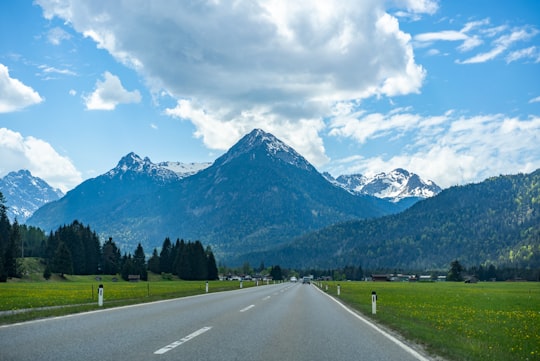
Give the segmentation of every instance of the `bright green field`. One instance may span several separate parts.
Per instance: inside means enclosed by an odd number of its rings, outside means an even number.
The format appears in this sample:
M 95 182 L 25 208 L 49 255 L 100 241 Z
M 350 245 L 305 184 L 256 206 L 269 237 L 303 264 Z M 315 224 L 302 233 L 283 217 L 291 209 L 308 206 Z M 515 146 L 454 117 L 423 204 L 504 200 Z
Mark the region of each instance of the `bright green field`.
M 534 282 L 513 283 L 507 282 L 470 284 L 449 282 L 431 283 L 356 282 L 340 282 L 340 299 L 370 317 L 398 331 L 407 338 L 421 344 L 429 351 L 453 360 L 465 361 L 474 360 L 506 361 L 511 360 L 540 360 L 540 283 Z M 375 290 L 378 296 L 376 315 L 372 315 L 371 294 Z M 328 283 L 330 294 L 337 295 L 337 283 Z
M 123 281 L 113 282 L 111 276 L 104 276 L 102 280 L 97 282 L 94 276 L 66 276 L 66 280 L 51 282 L 16 282 L 0 283 L 0 324 L 21 321 L 29 319 L 90 310 L 98 308 L 98 287 L 102 283 L 104 291 L 104 307 L 111 307 L 128 304 L 154 301 L 156 300 L 201 294 L 206 292 L 206 281 L 198 281 L 162 280 L 160 276 L 153 276 L 150 282 L 127 282 Z M 239 289 L 239 281 L 209 281 L 209 292 L 215 292 Z M 13 314 L 9 312 L 2 315 L 2 311 L 14 311 L 33 308 L 61 306 L 71 306 L 68 308 L 43 310 Z M 257 283 L 244 281 L 243 288 L 253 287 Z
M 428 351 L 456 361 L 477 361 L 540 360 L 540 283 L 527 282 L 519 283 L 487 283 L 469 284 L 448 282 L 438 283 L 340 282 L 341 300 L 380 323 L 396 330 L 408 339 L 424 346 Z M 123 281 L 113 282 L 109 275 L 99 282 L 89 276 L 68 276 L 68 280 L 52 282 L 24 282 L 0 283 L 0 311 L 5 311 L 52 306 L 75 305 L 68 308 L 51 309 L 13 314 L 0 314 L 0 324 L 36 318 L 97 309 L 97 290 L 100 283 L 104 285 L 104 307 L 109 307 L 205 293 L 205 281 L 163 281 L 160 276 L 153 276 L 149 282 L 128 283 Z M 210 281 L 209 292 L 239 289 L 239 281 Z M 377 291 L 377 315 L 371 316 L 371 291 Z M 323 289 L 328 285 L 328 293 L 336 296 L 337 282 L 323 283 Z M 254 287 L 255 282 L 244 282 L 243 287 Z

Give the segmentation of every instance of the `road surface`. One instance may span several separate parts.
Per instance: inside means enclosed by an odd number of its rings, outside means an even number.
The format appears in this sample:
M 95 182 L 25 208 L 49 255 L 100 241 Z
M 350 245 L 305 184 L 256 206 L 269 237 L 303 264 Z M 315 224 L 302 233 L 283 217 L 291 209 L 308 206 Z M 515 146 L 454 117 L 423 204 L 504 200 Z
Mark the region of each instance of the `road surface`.
M 41 320 L 0 327 L 0 361 L 32 360 L 49 361 L 121 360 L 138 361 L 192 360 L 303 361 L 353 360 L 372 361 L 425 361 L 430 359 L 420 355 L 403 344 L 373 327 L 314 286 L 297 283 L 285 283 L 164 301 Z

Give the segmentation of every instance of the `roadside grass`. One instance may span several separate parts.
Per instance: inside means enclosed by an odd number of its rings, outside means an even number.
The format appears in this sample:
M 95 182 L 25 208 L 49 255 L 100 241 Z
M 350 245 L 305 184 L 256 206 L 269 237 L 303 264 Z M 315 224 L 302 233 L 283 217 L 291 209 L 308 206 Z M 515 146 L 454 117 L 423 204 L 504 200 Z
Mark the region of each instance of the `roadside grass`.
M 330 294 L 337 295 L 337 285 L 340 284 L 340 299 L 373 320 L 395 330 L 408 339 L 424 346 L 428 351 L 451 360 L 468 361 L 487 360 L 496 361 L 519 360 L 540 360 L 540 283 L 526 282 L 515 283 L 507 282 L 467 284 L 450 282 L 420 283 L 374 282 L 328 282 L 323 285 L 323 290 L 328 283 Z M 376 315 L 372 315 L 371 291 L 376 291 L 378 297 Z
M 175 279 L 164 279 L 159 275 L 149 275 L 149 282 L 128 282 L 121 280 L 119 276 L 67 276 L 54 281 L 30 281 L 33 277 L 0 284 L 0 324 L 19 322 L 39 318 L 56 316 L 99 309 L 189 296 L 206 293 L 206 281 L 186 281 Z M 209 292 L 217 292 L 240 289 L 239 281 L 208 281 Z M 103 293 L 104 303 L 102 307 L 97 306 L 99 285 L 103 285 Z M 242 285 L 245 288 L 254 287 L 257 283 L 244 281 Z

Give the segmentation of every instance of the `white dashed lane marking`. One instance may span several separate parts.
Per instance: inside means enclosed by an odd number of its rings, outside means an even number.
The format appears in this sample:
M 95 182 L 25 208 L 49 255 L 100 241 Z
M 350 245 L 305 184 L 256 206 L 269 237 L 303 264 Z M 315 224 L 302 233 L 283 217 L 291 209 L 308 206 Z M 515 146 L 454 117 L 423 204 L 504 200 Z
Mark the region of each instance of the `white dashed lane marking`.
M 206 326 L 194 332 L 187 336 L 186 336 L 181 339 L 170 344 L 154 352 L 154 354 L 163 354 L 173 349 L 194 338 L 210 330 L 213 327 Z

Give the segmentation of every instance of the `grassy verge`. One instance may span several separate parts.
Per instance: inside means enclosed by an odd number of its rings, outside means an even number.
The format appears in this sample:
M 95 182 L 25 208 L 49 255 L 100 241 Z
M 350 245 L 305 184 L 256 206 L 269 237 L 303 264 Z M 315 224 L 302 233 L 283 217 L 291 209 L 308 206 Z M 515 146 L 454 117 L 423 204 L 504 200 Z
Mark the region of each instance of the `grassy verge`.
M 425 346 L 427 350 L 451 360 L 469 361 L 484 360 L 498 361 L 517 360 L 540 360 L 540 283 L 481 283 L 475 284 L 453 283 L 405 283 L 341 282 L 339 298 L 349 305 L 375 320 L 396 330 L 407 338 Z M 376 315 L 372 315 L 371 292 L 376 290 L 378 297 Z M 329 288 L 328 292 L 336 296 L 338 283 L 328 283 Z
M 39 318 L 56 316 L 105 308 L 188 296 L 206 293 L 206 281 L 200 281 L 162 280 L 160 275 L 152 275 L 148 282 L 136 282 L 114 281 L 112 276 L 103 276 L 98 280 L 93 276 L 66 276 L 64 280 L 36 282 L 21 281 L 4 283 L 0 283 L 0 324 L 19 322 Z M 239 289 L 239 281 L 210 281 L 208 284 L 209 292 L 216 292 Z M 101 308 L 97 305 L 98 297 L 98 288 L 101 283 L 103 285 L 104 293 L 104 304 Z M 255 282 L 245 282 L 242 287 L 246 288 L 256 286 Z

